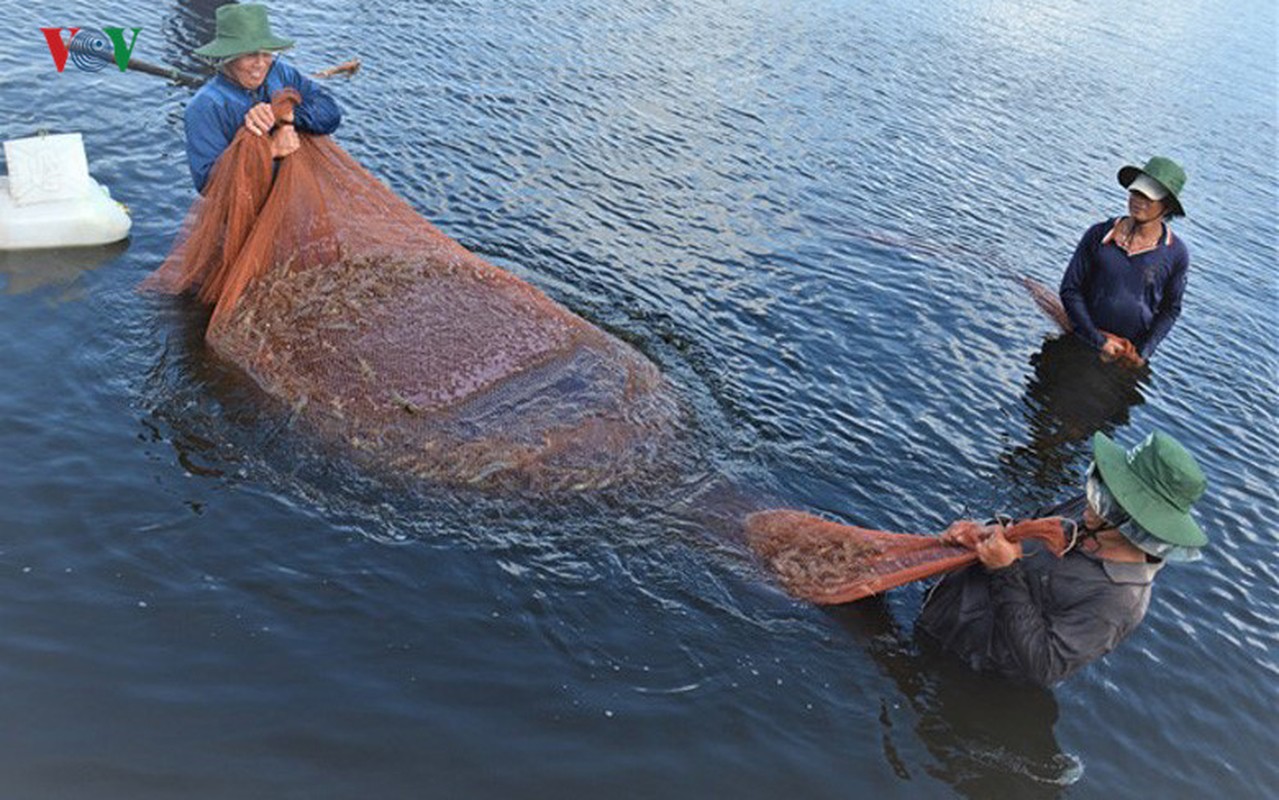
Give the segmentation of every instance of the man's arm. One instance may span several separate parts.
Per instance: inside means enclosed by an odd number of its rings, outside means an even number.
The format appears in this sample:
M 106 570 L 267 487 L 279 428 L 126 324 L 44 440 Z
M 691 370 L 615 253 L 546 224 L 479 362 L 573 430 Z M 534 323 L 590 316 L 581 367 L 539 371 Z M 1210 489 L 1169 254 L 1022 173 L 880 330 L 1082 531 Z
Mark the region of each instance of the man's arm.
M 1161 341 L 1169 332 L 1180 315 L 1183 297 L 1188 278 L 1189 254 L 1183 245 L 1175 258 L 1173 268 L 1164 291 L 1159 308 L 1145 337 L 1144 342 L 1135 342 L 1143 359 L 1149 359 Z
M 229 145 L 235 132 L 234 126 L 228 131 L 219 108 L 214 102 L 206 102 L 198 96 L 188 106 L 184 114 L 186 149 L 190 173 L 197 192 L 203 193 L 213 166 Z
M 1059 290 L 1060 299 L 1064 308 L 1074 327 L 1074 332 L 1095 348 L 1101 349 L 1105 342 L 1105 337 L 1098 329 L 1092 320 L 1086 304 L 1085 287 L 1093 261 L 1093 253 L 1101 237 L 1100 231 L 1105 229 L 1103 224 L 1089 229 L 1081 239 L 1064 274 Z

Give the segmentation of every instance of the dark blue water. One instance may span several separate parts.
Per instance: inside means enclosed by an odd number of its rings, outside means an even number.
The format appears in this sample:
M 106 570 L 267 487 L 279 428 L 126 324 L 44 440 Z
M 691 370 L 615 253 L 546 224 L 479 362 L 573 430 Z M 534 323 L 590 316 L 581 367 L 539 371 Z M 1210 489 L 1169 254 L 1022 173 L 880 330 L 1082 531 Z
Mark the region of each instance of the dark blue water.
M 0 4 L 0 136 L 82 130 L 94 174 L 133 210 L 134 232 L 126 248 L 0 258 L 0 793 L 7 797 L 935 797 L 1265 796 L 1277 785 L 1275 576 L 1277 311 L 1276 12 L 1272 4 L 1118 3 L 903 3 L 577 2 L 276 3 L 271 14 L 306 70 L 361 57 L 360 75 L 330 83 L 347 114 L 338 141 L 445 231 L 646 352 L 675 382 L 695 419 L 675 476 L 646 492 L 553 503 L 387 483 L 317 451 L 241 376 L 202 349 L 200 309 L 134 291 L 165 254 L 192 194 L 183 158 L 181 111 L 191 92 L 142 74 L 55 72 L 38 26 L 141 25 L 136 56 L 195 68 L 187 52 L 208 39 L 210 3 Z M 920 590 L 829 612 L 788 600 L 731 536 L 743 508 L 781 503 L 888 530 L 936 530 L 958 516 L 1029 510 L 1080 485 L 1093 429 L 1132 443 L 1153 426 L 1172 432 L 1197 454 L 1212 484 L 1199 515 L 1214 541 L 1203 562 L 1162 572 L 1145 625 L 1114 653 L 1048 695 L 980 679 L 920 655 L 909 636 Z M 1191 174 L 1177 231 L 1191 246 L 1193 272 L 1182 318 L 1144 377 L 1126 380 L 1059 342 L 1010 274 L 1055 282 L 1084 228 L 1124 209 L 1115 169 L 1158 152 L 1178 158 Z

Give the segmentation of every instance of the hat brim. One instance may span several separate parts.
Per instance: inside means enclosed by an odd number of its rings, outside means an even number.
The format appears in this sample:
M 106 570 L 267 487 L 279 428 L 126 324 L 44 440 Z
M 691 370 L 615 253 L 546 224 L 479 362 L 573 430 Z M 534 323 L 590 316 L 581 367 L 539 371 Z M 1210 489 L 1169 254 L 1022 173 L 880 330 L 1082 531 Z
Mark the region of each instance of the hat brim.
M 1177 196 L 1161 182 L 1138 167 L 1131 165 L 1126 165 L 1119 170 L 1117 176 L 1119 184 L 1127 189 L 1139 175 L 1145 174 L 1165 189 L 1168 193 L 1162 202 L 1168 203 L 1169 213 L 1173 216 L 1185 216 L 1185 212 Z
M 293 40 L 272 36 L 259 39 L 242 41 L 231 39 L 217 39 L 203 46 L 192 51 L 197 56 L 208 58 L 227 58 L 262 51 L 274 51 L 288 49 L 294 45 Z
M 1096 432 L 1092 441 L 1094 460 L 1103 480 L 1115 499 L 1138 524 L 1152 535 L 1171 544 L 1188 547 L 1201 547 L 1207 544 L 1208 538 L 1190 514 L 1181 511 L 1147 488 L 1145 484 L 1130 467 L 1126 451 L 1103 433 Z

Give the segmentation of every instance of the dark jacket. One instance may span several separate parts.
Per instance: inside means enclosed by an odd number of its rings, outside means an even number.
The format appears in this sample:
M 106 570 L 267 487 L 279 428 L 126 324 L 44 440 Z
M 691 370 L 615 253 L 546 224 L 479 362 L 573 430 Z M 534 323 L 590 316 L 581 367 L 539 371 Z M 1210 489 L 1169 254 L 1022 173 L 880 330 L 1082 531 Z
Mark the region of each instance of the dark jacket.
M 946 576 L 928 593 L 916 628 L 975 669 L 1043 686 L 1053 685 L 1108 652 L 1137 627 L 1147 610 L 1153 579 L 1161 564 L 1103 561 L 1076 548 L 1058 560 L 1037 542 L 1024 543 L 1025 556 L 1008 567 L 992 572 L 977 564 Z M 1035 516 L 1064 515 L 1082 523 L 1083 496 Z

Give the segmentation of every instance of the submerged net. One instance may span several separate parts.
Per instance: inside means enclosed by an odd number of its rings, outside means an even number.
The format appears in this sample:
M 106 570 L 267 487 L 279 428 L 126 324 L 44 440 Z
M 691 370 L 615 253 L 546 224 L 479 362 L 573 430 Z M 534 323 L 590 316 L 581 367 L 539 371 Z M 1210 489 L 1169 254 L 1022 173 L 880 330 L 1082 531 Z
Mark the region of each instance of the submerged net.
M 1026 276 L 1019 276 L 1017 280 L 1028 292 L 1032 299 L 1043 313 L 1056 324 L 1065 334 L 1073 331 L 1073 325 L 1062 304 L 1058 293 L 1033 278 Z
M 327 437 L 394 471 L 447 482 L 575 489 L 600 487 L 639 476 L 655 468 L 676 427 L 680 410 L 670 386 L 650 360 L 567 310 L 530 285 L 473 254 L 433 226 L 325 136 L 299 135 L 302 147 L 273 166 L 268 139 L 241 129 L 215 166 L 204 196 L 193 205 L 174 249 L 143 287 L 173 293 L 196 289 L 199 299 L 214 306 L 205 341 Z M 273 99 L 277 118 L 288 117 L 298 95 L 286 90 Z
M 780 509 L 753 513 L 746 518 L 746 532 L 751 548 L 777 576 L 790 595 L 819 604 L 832 605 L 855 601 L 905 584 L 944 573 L 977 562 L 976 552 L 962 546 L 945 544 L 934 536 L 885 532 L 841 524 L 799 511 Z M 1004 531 L 1010 542 L 1033 538 L 1042 540 L 1059 556 L 1067 547 L 1060 519 L 1052 518 L 1018 522 Z

